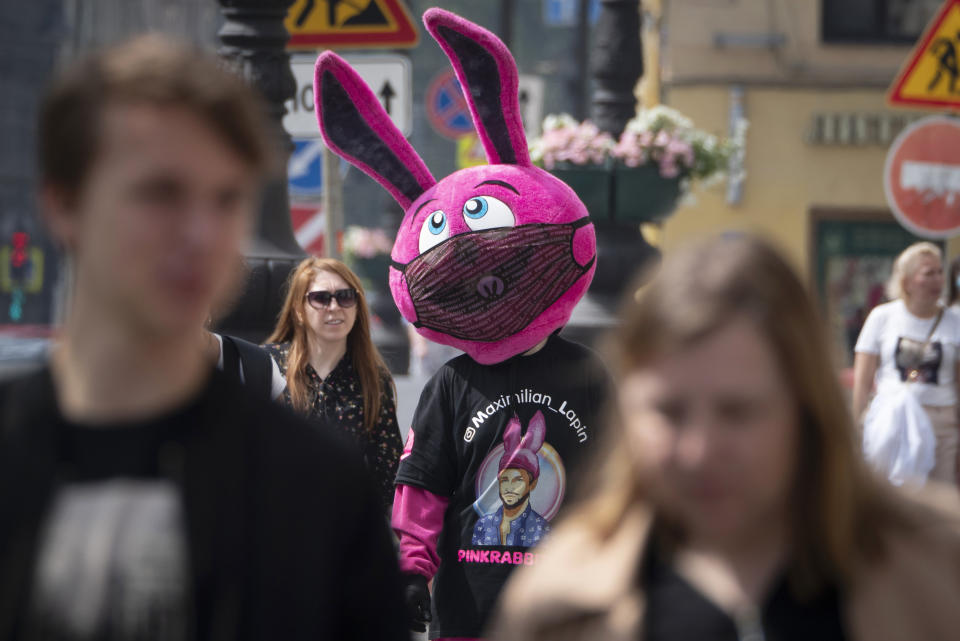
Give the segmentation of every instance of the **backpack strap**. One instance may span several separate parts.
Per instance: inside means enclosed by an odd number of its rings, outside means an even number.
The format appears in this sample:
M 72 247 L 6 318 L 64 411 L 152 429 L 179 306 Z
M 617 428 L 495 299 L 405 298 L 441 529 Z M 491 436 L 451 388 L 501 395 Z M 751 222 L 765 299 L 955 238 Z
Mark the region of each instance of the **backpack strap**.
M 924 354 L 931 342 L 933 336 L 943 317 L 945 309 L 944 307 L 940 307 L 939 311 L 929 331 L 927 336 L 918 353 L 918 359 L 916 365 L 908 370 L 907 382 L 912 383 L 920 380 L 920 373 L 919 369 L 923 361 Z
M 271 356 L 266 350 L 255 344 L 233 336 L 223 335 L 224 353 L 224 371 L 232 375 L 234 371 L 239 380 L 242 365 L 243 383 L 249 388 L 254 390 L 267 399 L 271 399 L 273 369 Z M 228 351 L 236 355 L 237 363 L 228 368 Z
M 235 343 L 232 338 L 226 335 L 221 335 L 222 344 L 223 372 L 231 379 L 239 383 L 243 383 L 244 379 L 242 375 L 240 363 L 241 363 L 239 351 Z

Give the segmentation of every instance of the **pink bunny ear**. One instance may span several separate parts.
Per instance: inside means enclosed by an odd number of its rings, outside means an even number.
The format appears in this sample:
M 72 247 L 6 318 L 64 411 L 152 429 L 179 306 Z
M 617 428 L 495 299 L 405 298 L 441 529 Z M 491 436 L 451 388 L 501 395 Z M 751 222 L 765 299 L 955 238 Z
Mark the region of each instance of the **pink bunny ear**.
M 505 450 L 505 455 L 508 456 L 515 452 L 519 446 L 521 441 L 521 432 L 522 428 L 521 423 L 518 417 L 515 414 L 509 421 L 504 433 L 503 441 Z
M 371 89 L 347 62 L 329 50 L 319 56 L 315 65 L 314 84 L 316 114 L 321 134 L 327 146 L 336 154 L 346 159 L 381 184 L 405 210 L 425 191 L 437 183 L 420 157 L 394 124 Z
M 523 438 L 522 448 L 536 454 L 544 443 L 546 431 L 545 418 L 541 411 L 537 411 L 530 421 L 526 433 Z
M 424 24 L 450 60 L 467 100 L 476 129 L 491 164 L 514 164 L 522 166 L 531 166 L 527 143 L 523 129 L 518 96 L 518 74 L 515 61 L 503 42 L 490 32 L 450 12 L 437 8 L 431 8 L 423 15 Z

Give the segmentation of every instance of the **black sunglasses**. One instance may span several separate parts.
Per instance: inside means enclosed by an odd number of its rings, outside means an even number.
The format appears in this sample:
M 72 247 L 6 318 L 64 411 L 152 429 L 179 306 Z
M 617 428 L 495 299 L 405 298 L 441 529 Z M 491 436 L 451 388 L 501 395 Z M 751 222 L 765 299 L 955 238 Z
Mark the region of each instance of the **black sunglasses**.
M 334 291 L 334 292 L 322 290 L 308 292 L 306 297 L 310 305 L 316 309 L 320 309 L 329 307 L 334 297 L 341 308 L 353 307 L 357 302 L 357 291 L 352 288 L 347 288 Z

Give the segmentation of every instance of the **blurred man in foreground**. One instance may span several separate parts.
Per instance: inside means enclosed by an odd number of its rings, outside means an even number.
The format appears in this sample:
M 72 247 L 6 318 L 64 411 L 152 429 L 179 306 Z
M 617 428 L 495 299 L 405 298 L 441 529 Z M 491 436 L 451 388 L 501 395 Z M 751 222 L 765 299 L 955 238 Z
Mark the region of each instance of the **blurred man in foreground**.
M 193 639 L 405 639 L 393 551 L 373 490 L 355 454 L 214 370 L 198 339 L 198 329 L 217 302 L 229 296 L 271 155 L 260 106 L 244 84 L 203 55 L 151 36 L 109 50 L 68 71 L 54 86 L 40 114 L 42 202 L 49 229 L 72 261 L 74 280 L 70 313 L 47 369 L 0 387 L 0 639 L 108 639 L 174 641 Z

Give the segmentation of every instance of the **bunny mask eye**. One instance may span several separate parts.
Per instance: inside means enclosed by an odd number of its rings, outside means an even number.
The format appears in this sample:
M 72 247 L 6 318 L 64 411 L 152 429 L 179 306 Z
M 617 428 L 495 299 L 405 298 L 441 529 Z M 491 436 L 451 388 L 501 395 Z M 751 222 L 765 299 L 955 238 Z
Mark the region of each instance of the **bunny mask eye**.
M 422 253 L 446 240 L 450 234 L 449 224 L 445 213 L 441 210 L 437 210 L 428 215 L 422 226 L 419 238 L 419 252 Z
M 471 230 L 476 231 L 495 228 L 512 227 L 516 225 L 515 217 L 508 205 L 496 198 L 489 196 L 477 196 L 470 199 L 464 204 L 462 212 L 466 223 Z

